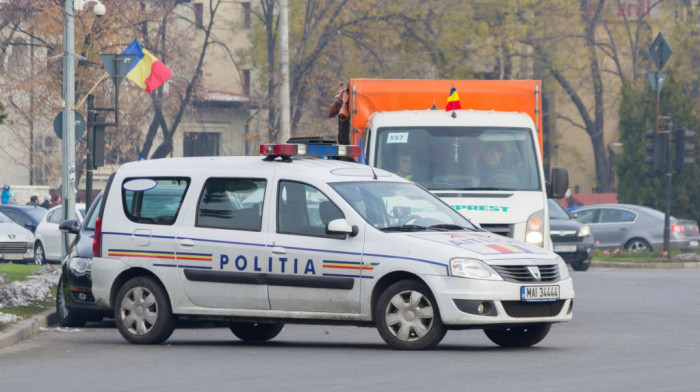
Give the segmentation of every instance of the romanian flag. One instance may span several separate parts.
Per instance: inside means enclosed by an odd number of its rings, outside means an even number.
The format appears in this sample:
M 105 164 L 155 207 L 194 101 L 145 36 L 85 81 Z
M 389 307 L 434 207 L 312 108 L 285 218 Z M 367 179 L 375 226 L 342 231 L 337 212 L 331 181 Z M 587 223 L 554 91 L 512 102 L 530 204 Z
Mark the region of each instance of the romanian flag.
M 447 100 L 446 111 L 455 110 L 461 109 L 461 105 L 460 103 L 458 94 L 455 87 L 451 87 L 453 88 L 451 89 Z
M 172 76 L 171 71 L 151 53 L 142 47 L 135 38 L 123 53 L 126 55 L 135 55 L 136 57 L 133 61 L 126 77 L 150 94 L 154 90 L 161 86 L 168 79 Z

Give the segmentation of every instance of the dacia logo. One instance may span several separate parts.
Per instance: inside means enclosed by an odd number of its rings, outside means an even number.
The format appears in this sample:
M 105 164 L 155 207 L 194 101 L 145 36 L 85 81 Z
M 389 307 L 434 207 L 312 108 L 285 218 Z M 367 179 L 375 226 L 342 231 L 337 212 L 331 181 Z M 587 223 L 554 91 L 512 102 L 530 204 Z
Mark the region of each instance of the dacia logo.
M 8 237 L 10 239 L 15 239 L 15 235 L 11 234 L 9 234 Z
M 536 281 L 540 281 L 541 279 L 541 275 L 539 267 L 535 266 L 528 266 L 527 268 L 530 273 Z

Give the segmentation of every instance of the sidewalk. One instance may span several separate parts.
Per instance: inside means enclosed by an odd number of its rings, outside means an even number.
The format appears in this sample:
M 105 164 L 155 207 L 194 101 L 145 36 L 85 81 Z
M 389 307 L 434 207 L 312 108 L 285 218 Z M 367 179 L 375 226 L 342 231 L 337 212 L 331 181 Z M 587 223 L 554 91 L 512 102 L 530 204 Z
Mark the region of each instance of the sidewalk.
M 54 309 L 48 309 L 43 312 L 33 316 L 29 319 L 21 320 L 12 326 L 0 331 L 0 349 L 32 336 L 36 333 L 43 327 L 47 327 L 58 323 L 58 317 Z

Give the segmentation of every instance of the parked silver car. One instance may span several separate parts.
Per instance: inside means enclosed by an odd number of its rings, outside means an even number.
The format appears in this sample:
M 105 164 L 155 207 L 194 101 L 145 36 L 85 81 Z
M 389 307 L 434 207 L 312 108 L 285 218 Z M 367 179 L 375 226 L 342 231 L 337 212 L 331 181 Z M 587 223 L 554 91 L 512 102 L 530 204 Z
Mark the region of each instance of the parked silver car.
M 598 242 L 598 249 L 624 249 L 630 251 L 659 249 L 663 247 L 664 213 L 647 207 L 627 204 L 601 204 L 579 207 L 573 211 L 576 220 L 581 223 L 587 224 Z M 670 247 L 674 249 L 689 250 L 700 250 L 700 235 L 696 220 L 682 220 L 671 216 L 670 221 Z
M 7 261 L 29 261 L 33 260 L 33 244 L 34 236 L 30 231 L 14 222 L 4 214 L 0 213 L 0 259 Z

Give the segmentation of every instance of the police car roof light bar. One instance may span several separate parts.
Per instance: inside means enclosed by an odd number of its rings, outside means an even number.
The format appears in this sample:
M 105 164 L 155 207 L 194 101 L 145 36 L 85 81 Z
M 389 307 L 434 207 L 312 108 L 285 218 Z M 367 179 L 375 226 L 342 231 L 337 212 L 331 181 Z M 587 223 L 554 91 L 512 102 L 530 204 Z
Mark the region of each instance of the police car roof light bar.
M 260 144 L 260 155 L 267 155 L 266 160 L 273 160 L 278 157 L 282 157 L 284 161 L 289 161 L 289 157 L 294 156 L 335 156 L 356 157 L 362 154 L 361 147 L 357 145 L 317 144 L 293 144 L 288 143 L 284 144 Z

